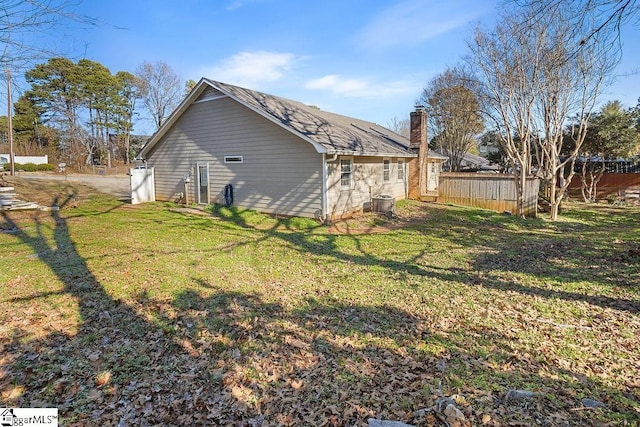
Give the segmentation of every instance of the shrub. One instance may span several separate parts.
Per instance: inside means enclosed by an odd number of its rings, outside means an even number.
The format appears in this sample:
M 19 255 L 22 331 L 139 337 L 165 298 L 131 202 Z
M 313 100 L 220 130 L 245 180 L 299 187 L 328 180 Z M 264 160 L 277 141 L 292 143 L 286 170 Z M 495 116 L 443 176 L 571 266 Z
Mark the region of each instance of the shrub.
M 55 171 L 55 166 L 51 164 L 41 164 L 27 163 L 23 164 L 15 163 L 14 167 L 16 171 L 34 172 L 39 171 Z M 10 171 L 10 163 L 5 163 L 3 166 L 4 171 Z

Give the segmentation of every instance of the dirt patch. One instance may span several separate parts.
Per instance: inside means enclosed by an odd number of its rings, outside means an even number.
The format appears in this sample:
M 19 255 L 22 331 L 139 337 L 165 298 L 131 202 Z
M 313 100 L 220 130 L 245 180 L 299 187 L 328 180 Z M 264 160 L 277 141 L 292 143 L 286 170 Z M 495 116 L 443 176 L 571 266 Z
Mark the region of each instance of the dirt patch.
M 424 223 L 428 216 L 425 207 L 426 203 L 412 203 L 396 210 L 393 216 L 389 217 L 385 214 L 369 212 L 343 220 L 339 220 L 334 222 L 328 226 L 328 233 L 333 234 L 344 234 L 353 235 L 379 233 L 383 233 Z M 428 204 L 430 209 L 447 209 L 446 205 Z
M 427 220 L 426 211 L 423 204 L 417 204 L 402 209 L 396 212 L 391 218 L 384 214 L 369 212 L 343 219 L 334 221 L 326 227 L 327 234 L 342 235 L 358 235 L 378 233 L 383 233 L 423 223 Z M 201 207 L 186 207 L 183 206 L 170 209 L 170 211 L 178 213 L 211 218 L 218 219 L 218 217 L 211 213 L 206 211 Z M 281 224 L 275 227 L 270 223 L 253 225 L 257 230 L 266 230 L 270 229 L 279 230 L 286 230 L 291 228 L 283 224 Z M 446 207 L 429 204 L 430 207 L 441 208 Z

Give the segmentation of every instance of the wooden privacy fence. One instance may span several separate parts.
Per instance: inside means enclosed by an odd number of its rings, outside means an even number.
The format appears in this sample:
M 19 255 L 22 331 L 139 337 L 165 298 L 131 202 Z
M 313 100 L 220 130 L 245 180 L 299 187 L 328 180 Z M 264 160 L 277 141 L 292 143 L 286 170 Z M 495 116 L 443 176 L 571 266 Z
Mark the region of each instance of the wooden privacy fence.
M 602 177 L 597 186 L 597 199 L 605 199 L 610 196 L 623 196 L 624 191 L 628 189 L 640 188 L 640 173 L 605 173 Z M 579 174 L 575 174 L 569 186 L 568 191 L 571 196 L 581 200 L 581 179 Z
M 473 173 L 460 173 L 448 172 L 440 174 L 438 202 L 489 209 L 501 212 L 508 211 L 515 214 L 517 210 L 516 186 L 513 175 Z M 537 213 L 539 182 L 537 178 L 531 177 L 526 180 L 524 192 L 524 210 L 526 216 L 535 217 Z

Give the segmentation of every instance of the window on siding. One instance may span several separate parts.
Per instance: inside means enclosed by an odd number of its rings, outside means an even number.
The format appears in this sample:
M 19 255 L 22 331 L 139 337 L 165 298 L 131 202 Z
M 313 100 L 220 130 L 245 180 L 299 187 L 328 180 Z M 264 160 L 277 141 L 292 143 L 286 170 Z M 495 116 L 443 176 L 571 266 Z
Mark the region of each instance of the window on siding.
M 384 159 L 383 162 L 383 181 L 386 182 L 390 181 L 390 169 L 391 161 L 388 159 Z
M 224 162 L 227 163 L 243 163 L 243 156 L 225 156 L 224 158 Z
M 404 181 L 404 160 L 402 159 L 398 159 L 397 164 L 397 179 L 401 181 Z
M 341 188 L 351 188 L 352 180 L 352 159 L 340 159 L 340 166 L 341 178 L 340 182 L 341 184 Z

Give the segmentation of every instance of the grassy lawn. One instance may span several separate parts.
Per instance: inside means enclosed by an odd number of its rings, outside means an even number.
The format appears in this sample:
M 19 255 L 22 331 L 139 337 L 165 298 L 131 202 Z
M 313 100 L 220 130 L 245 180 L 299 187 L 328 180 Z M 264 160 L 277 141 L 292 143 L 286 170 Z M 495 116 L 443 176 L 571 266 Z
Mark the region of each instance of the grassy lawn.
M 416 425 L 446 425 L 437 410 L 418 415 L 414 411 L 433 407 L 437 398 L 453 396 L 468 425 L 637 425 L 640 421 L 640 209 L 605 206 L 568 205 L 560 221 L 524 220 L 483 210 L 415 203 L 400 203 L 400 220 L 369 216 L 338 225 L 345 233 L 301 219 L 278 219 L 248 211 L 223 208 L 200 214 L 176 205 L 160 203 L 132 206 L 63 181 L 32 189 L 63 208 L 52 212 L 0 212 L 0 389 L 2 406 L 59 407 L 63 425 L 365 425 L 370 417 L 403 421 Z M 531 400 L 511 401 L 504 398 L 511 388 L 540 393 Z M 594 399 L 607 405 L 596 409 L 584 408 L 582 398 Z M 376 233 L 357 233 L 370 228 Z

